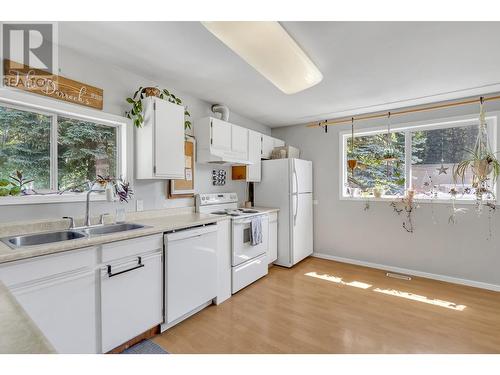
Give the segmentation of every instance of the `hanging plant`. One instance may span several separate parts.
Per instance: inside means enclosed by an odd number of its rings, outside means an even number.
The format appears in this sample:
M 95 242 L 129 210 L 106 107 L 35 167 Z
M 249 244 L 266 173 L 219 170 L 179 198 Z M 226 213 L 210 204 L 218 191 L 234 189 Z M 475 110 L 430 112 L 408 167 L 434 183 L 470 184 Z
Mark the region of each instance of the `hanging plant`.
M 349 154 L 351 155 L 351 158 L 348 158 L 347 162 L 348 166 L 351 171 L 352 176 L 354 176 L 354 170 L 359 162 L 354 158 L 354 117 L 352 117 L 351 120 L 351 144 L 350 149 L 348 153 Z
M 139 87 L 139 89 L 134 93 L 133 97 L 126 98 L 127 102 L 133 106 L 129 111 L 124 112 L 129 119 L 132 119 L 134 124 L 137 128 L 141 128 L 144 122 L 143 111 L 143 104 L 142 100 L 147 97 L 157 97 L 166 100 L 171 103 L 179 105 L 182 105 L 182 100 L 178 97 L 171 93 L 166 89 L 161 90 L 157 87 Z M 191 129 L 191 122 L 186 118 L 184 124 L 185 129 Z M 190 113 L 185 109 L 184 113 L 185 117 L 190 117 Z
M 399 160 L 399 156 L 393 145 L 391 131 L 391 123 L 390 118 L 391 114 L 392 113 L 388 112 L 387 123 L 387 131 L 386 146 L 382 154 L 382 160 L 388 163 Z
M 480 211 L 484 198 L 489 199 L 495 199 L 493 191 L 493 187 L 497 180 L 500 174 L 500 163 L 491 148 L 487 131 L 487 126 L 483 99 L 481 96 L 480 102 L 479 131 L 474 148 L 465 150 L 469 154 L 469 158 L 462 161 L 453 167 L 453 175 L 455 182 L 461 180 L 463 186 L 465 183 L 465 179 L 469 170 L 472 174 L 472 186 L 475 191 L 478 211 Z
M 403 222 L 402 226 L 407 232 L 412 233 L 414 232 L 413 217 L 412 215 L 414 210 L 418 207 L 415 203 L 414 200 L 415 191 L 412 189 L 408 189 L 406 192 L 406 196 L 398 202 L 394 201 L 390 203 L 391 207 L 392 207 L 394 212 L 398 215 L 401 215 L 404 211 L 405 215 Z

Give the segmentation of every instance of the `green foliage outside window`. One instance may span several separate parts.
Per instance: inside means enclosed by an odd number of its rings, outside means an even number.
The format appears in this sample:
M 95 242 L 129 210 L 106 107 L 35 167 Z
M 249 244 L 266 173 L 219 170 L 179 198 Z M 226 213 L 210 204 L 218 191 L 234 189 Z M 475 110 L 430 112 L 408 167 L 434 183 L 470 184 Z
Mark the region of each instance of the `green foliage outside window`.
M 443 185 L 443 189 L 447 192 L 448 186 L 454 184 L 453 177 L 451 171 L 453 165 L 469 157 L 467 151 L 473 148 L 478 132 L 478 125 L 473 125 L 427 130 L 413 130 L 407 133 L 411 140 L 411 164 L 424 169 L 434 180 Z M 391 140 L 397 160 L 389 163 L 383 160 L 384 152 L 387 148 L 387 133 L 382 133 L 371 135 L 354 136 L 354 149 L 351 151 L 351 138 L 347 137 L 347 159 L 357 159 L 358 165 L 354 171 L 354 179 L 362 185 L 363 190 L 367 191 L 379 185 L 387 190 L 387 195 L 403 195 L 405 186 L 405 132 L 391 132 Z M 446 175 L 439 175 L 435 168 L 442 163 L 449 167 Z M 413 185 L 418 189 L 423 184 L 422 177 L 413 176 Z M 351 170 L 347 171 L 351 176 Z
M 49 189 L 50 185 L 50 138 L 51 116 L 13 109 L 0 106 L 0 179 L 10 180 L 9 176 L 13 174 L 18 170 L 23 172 L 23 174 L 34 180 L 34 187 L 37 189 Z
M 60 190 L 67 189 L 85 182 L 95 180 L 98 175 L 107 176 L 116 174 L 116 128 L 70 118 L 58 117 L 58 184 Z
M 89 180 L 95 180 L 98 175 L 116 175 L 117 145 L 117 128 L 80 120 L 57 116 L 57 160 L 58 186 L 50 186 L 51 173 L 50 158 L 50 139 L 52 116 L 0 106 L 0 180 L 11 180 L 10 176 L 19 171 L 28 179 L 33 179 L 33 190 L 64 190 L 83 183 Z
M 383 160 L 384 152 L 387 148 L 387 133 L 354 137 L 354 150 L 349 150 L 347 154 L 348 159 L 352 158 L 357 160 L 359 165 L 354 172 L 354 178 L 359 181 L 365 190 L 378 186 L 382 186 L 388 190 L 387 194 L 403 194 L 405 185 L 404 148 L 405 142 L 403 133 L 391 133 L 391 139 L 397 160 L 389 163 Z M 350 136 L 347 143 L 350 147 Z

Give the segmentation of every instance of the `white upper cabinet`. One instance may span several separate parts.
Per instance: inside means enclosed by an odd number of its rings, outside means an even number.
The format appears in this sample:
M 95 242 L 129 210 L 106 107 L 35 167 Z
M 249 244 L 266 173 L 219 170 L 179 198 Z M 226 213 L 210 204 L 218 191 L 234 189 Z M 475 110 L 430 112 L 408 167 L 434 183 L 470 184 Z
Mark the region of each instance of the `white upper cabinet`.
M 208 117 L 196 121 L 194 128 L 195 134 L 197 141 L 197 161 L 201 163 L 216 163 L 239 164 L 249 164 L 248 145 L 248 129 L 212 117 Z
M 273 147 L 281 147 L 285 146 L 285 142 L 284 141 L 279 139 L 273 138 Z
M 274 147 L 281 147 L 285 145 L 285 142 L 279 139 L 266 135 L 262 134 L 262 147 L 261 158 L 264 159 L 270 159 Z
M 211 119 L 211 148 L 227 152 L 231 152 L 232 148 L 232 125 L 229 123 L 221 120 L 215 119 Z
M 269 159 L 271 156 L 272 150 L 274 146 L 274 142 L 272 137 L 263 134 L 262 137 L 262 149 L 261 158 L 265 159 Z
M 135 152 L 136 168 L 136 179 L 184 179 L 184 143 L 185 139 L 184 132 L 184 107 L 176 104 L 170 103 L 162 99 L 149 97 L 144 100 L 144 123 L 142 128 L 136 129 L 136 148 Z
M 248 148 L 249 160 L 252 164 L 247 166 L 246 181 L 251 182 L 260 182 L 261 180 L 261 134 L 255 131 L 249 130 L 248 143 Z
M 248 141 L 249 133 L 248 129 L 238 126 L 232 124 L 232 152 L 235 157 L 241 159 L 248 159 Z

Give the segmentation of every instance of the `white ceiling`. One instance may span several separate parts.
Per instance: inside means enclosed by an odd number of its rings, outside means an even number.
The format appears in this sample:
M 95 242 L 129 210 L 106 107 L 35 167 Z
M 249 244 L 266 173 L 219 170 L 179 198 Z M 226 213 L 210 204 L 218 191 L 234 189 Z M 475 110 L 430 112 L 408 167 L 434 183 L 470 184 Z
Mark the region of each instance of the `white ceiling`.
M 296 124 L 411 104 L 413 99 L 428 101 L 458 97 L 471 92 L 460 91 L 475 88 L 482 92 L 500 91 L 500 22 L 481 23 L 465 22 L 281 22 L 284 27 L 312 59 L 324 75 L 323 81 L 316 86 L 294 95 L 285 95 L 229 49 L 198 22 L 62 22 L 59 26 L 59 40 L 61 44 L 97 59 L 134 71 L 138 74 L 158 81 L 169 80 L 175 89 L 186 92 L 213 103 L 224 103 L 240 114 L 272 127 Z M 427 98 L 440 94 L 448 94 L 439 97 Z

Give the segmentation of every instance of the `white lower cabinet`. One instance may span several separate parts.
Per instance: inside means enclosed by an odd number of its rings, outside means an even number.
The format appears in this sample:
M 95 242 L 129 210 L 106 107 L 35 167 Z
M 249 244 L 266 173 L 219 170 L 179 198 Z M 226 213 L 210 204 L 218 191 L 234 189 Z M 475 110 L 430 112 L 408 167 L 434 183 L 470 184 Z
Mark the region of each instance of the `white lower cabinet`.
M 40 329 L 58 353 L 97 353 L 96 331 L 95 296 L 95 273 L 88 270 L 58 278 L 50 279 L 14 290 L 14 295 L 26 312 Z
M 23 261 L 8 263 L 0 267 L 0 278 L 13 294 L 26 312 L 47 338 L 57 352 L 62 353 L 95 353 L 99 351 L 96 317 L 96 278 L 95 270 L 96 248 L 87 248 L 82 250 L 66 253 L 40 257 Z
M 276 212 L 274 212 L 269 214 L 269 239 L 267 256 L 268 260 L 268 264 L 270 264 L 277 260 L 278 238 L 278 219 L 277 221 L 278 216 Z
M 163 234 L 158 234 L 76 250 L 8 263 L 0 265 L 0 279 L 9 289 L 27 313 L 53 346 L 58 353 L 96 353 L 107 352 L 163 322 Z
M 232 293 L 231 289 L 232 267 L 231 261 L 232 257 L 231 232 L 231 220 L 218 221 L 217 248 L 217 276 L 218 280 L 217 295 L 215 302 L 218 305 L 231 297 Z
M 101 284 L 102 348 L 103 352 L 107 352 L 161 323 L 163 319 L 162 274 L 163 276 L 162 251 L 161 249 L 152 253 L 141 254 L 121 260 L 113 261 L 101 268 Z

